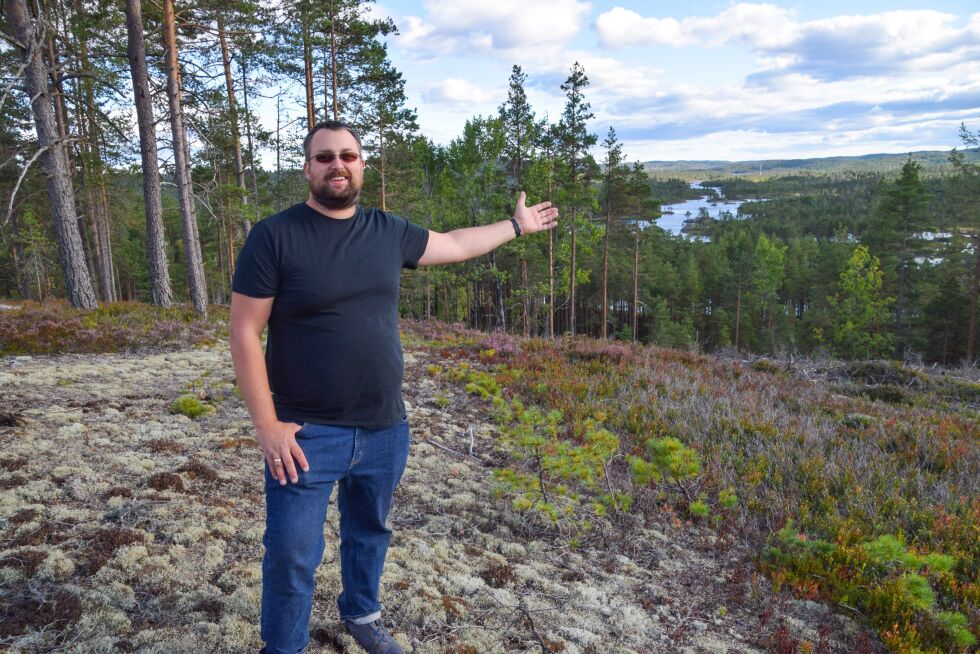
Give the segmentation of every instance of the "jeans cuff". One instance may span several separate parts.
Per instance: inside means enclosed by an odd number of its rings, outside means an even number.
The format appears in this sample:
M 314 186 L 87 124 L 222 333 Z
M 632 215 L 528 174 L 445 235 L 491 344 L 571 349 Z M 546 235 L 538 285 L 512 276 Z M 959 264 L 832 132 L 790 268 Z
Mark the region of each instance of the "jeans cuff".
M 381 615 L 381 611 L 376 611 L 368 615 L 348 620 L 348 622 L 359 625 L 362 625 L 370 623 L 380 619 Z

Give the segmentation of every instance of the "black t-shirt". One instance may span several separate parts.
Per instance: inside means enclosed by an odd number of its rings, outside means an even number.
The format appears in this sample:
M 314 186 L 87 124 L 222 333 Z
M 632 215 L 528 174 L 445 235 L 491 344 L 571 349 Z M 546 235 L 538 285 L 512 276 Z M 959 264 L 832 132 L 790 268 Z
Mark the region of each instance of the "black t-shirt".
M 233 283 L 234 292 L 257 298 L 275 297 L 268 325 L 266 363 L 278 419 L 373 428 L 389 427 L 406 417 L 401 394 L 403 359 L 397 319 L 401 267 L 416 268 L 428 242 L 428 231 L 390 213 L 358 207 L 355 217 L 346 220 L 328 218 L 302 203 L 256 223 L 238 256 Z

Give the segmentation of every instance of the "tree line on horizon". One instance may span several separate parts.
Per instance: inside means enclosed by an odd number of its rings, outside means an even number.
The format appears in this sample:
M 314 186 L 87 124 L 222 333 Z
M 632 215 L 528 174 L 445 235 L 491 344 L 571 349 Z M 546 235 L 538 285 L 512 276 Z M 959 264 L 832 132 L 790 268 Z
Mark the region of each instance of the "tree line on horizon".
M 526 98 L 526 74 L 515 64 L 497 114 L 470 118 L 460 135 L 443 147 L 420 135 L 415 112 L 406 106 L 403 78 L 390 61 L 384 39 L 398 30 L 392 21 L 371 18 L 368 2 L 291 0 L 273 8 L 251 0 L 142 3 L 75 0 L 9 1 L 0 21 L 6 45 L 0 52 L 6 82 L 0 115 L 0 296 L 39 300 L 65 295 L 75 307 L 128 299 L 162 306 L 188 301 L 205 316 L 210 303 L 228 303 L 236 255 L 253 223 L 306 197 L 300 144 L 305 131 L 319 119 L 344 119 L 362 134 L 368 168 L 362 201 L 440 231 L 498 220 L 509 214 L 519 189 L 535 201 L 550 199 L 561 211 L 559 230 L 513 242 L 478 260 L 404 274 L 401 313 L 534 336 L 587 335 L 710 350 L 732 346 L 761 353 L 829 351 L 846 358 L 919 356 L 950 365 L 976 356 L 980 165 L 955 149 L 941 177 L 925 177 L 911 156 L 897 178 L 869 172 L 751 181 L 740 178 L 717 181 L 730 198 L 746 193 L 769 200 L 744 204 L 739 215 L 699 224 L 701 239 L 674 236 L 654 225 L 662 204 L 692 194 L 683 180 L 651 178 L 640 162 L 630 161 L 612 126 L 601 143 L 591 128 L 588 74 L 575 62 L 561 87 L 567 103 L 556 121 L 538 116 Z M 263 129 L 254 111 L 260 96 L 277 103 L 276 130 Z M 978 134 L 961 128 L 964 149 L 976 149 Z M 258 152 L 272 153 L 273 166 L 259 166 Z

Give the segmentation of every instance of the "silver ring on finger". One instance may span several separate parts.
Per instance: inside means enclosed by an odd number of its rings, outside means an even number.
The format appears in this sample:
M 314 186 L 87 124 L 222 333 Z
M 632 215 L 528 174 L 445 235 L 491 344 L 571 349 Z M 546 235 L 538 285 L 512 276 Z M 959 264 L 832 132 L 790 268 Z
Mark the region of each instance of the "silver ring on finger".
M 280 465 L 282 464 L 282 459 L 280 458 L 276 458 L 272 460 L 275 464 Z

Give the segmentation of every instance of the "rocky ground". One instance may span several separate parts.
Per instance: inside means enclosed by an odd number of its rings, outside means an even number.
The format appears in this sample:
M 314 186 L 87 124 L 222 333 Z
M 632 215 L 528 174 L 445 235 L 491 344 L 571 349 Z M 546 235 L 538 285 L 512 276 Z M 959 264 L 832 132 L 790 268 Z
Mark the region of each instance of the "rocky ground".
M 263 519 L 261 459 L 244 405 L 233 391 L 233 374 L 226 346 L 167 353 L 9 357 L 0 362 L 0 650 L 12 652 L 257 652 Z M 407 648 L 416 652 L 511 652 L 624 653 L 879 652 L 882 646 L 842 610 L 774 594 L 768 582 L 755 573 L 748 554 L 722 535 L 681 521 L 669 511 L 645 524 L 608 525 L 574 549 L 495 498 L 491 470 L 501 459 L 485 403 L 432 377 L 425 369 L 432 354 L 423 348 L 406 352 L 406 400 L 413 429 L 413 449 L 391 519 L 394 531 L 382 592 L 388 624 Z M 325 560 L 318 573 L 310 652 L 356 652 L 356 646 L 340 629 L 334 600 L 339 590 L 337 513 L 330 511 Z M 169 412 L 174 400 L 187 392 L 201 398 L 215 410 L 195 419 Z

